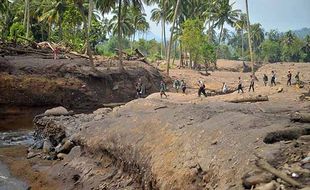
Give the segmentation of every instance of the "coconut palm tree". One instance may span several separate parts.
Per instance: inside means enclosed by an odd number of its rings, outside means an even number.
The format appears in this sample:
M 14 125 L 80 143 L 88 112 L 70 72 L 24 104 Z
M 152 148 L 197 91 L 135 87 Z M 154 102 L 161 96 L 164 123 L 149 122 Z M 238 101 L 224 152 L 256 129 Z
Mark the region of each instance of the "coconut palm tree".
M 167 58 L 168 59 L 167 64 L 167 68 L 166 70 L 168 76 L 169 74 L 170 61 L 171 49 L 173 37 L 173 33 L 175 26 L 178 13 L 178 12 L 180 5 L 180 0 L 177 0 L 176 4 L 174 8 L 175 12 L 174 10 L 174 14 L 173 18 L 171 31 L 169 44 Z
M 158 23 L 161 22 L 161 57 L 163 57 L 164 53 L 162 52 L 166 52 L 163 50 L 166 49 L 166 31 L 165 27 L 166 23 L 165 22 L 165 18 L 166 14 L 165 13 L 165 9 L 164 9 L 162 4 L 159 4 L 159 8 L 156 8 L 152 9 L 151 14 L 151 20 L 155 22 L 156 24 L 160 24 Z
M 239 18 L 237 22 L 235 22 L 235 27 L 237 31 L 240 31 L 241 39 L 241 55 L 243 61 L 244 58 L 244 31 L 246 28 L 247 18 L 246 14 L 242 13 L 241 13 Z
M 63 31 L 62 26 L 64 14 L 66 10 L 68 5 L 66 1 L 67 0 L 56 0 L 50 1 L 44 0 L 41 5 L 44 13 L 39 17 L 39 21 L 43 21 L 46 20 L 51 25 L 52 22 L 57 22 L 58 27 L 59 39 L 62 40 L 63 36 Z M 27 1 L 29 0 L 25 0 Z
M 245 0 L 246 6 L 247 23 L 247 28 L 248 32 L 247 30 L 248 36 L 248 41 L 250 53 L 251 61 L 251 67 L 252 73 L 254 76 L 254 57 L 252 49 L 251 35 L 250 26 L 249 12 L 248 9 L 248 0 Z

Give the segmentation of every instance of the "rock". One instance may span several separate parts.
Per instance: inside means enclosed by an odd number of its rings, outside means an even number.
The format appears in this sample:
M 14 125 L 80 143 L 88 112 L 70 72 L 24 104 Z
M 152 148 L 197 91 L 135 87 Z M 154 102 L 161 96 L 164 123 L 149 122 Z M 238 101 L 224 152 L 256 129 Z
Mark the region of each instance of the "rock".
M 53 147 L 51 142 L 47 139 L 44 139 L 43 148 L 43 152 L 45 153 L 49 153 L 51 151 L 52 147 Z
M 95 121 L 101 120 L 103 117 L 102 115 L 96 115 L 94 118 Z
M 93 114 L 98 115 L 103 115 L 108 113 L 112 111 L 112 109 L 110 108 L 100 108 L 96 110 L 93 112 Z
M 310 163 L 310 157 L 308 157 L 304 158 L 302 161 L 301 159 L 301 163 L 305 164 L 306 163 Z
M 275 176 L 269 173 L 262 171 L 256 170 L 258 171 L 254 171 L 246 173 L 242 178 L 242 183 L 245 188 L 251 188 L 252 186 L 256 186 L 258 184 L 264 183 L 268 183 L 274 179 L 275 177 Z
M 306 163 L 301 166 L 303 169 L 307 169 L 310 170 L 310 163 Z
M 30 159 L 35 157 L 39 155 L 40 153 L 29 152 L 27 155 L 27 159 Z
M 33 149 L 42 149 L 43 147 L 44 140 L 42 139 L 38 140 L 30 147 Z
M 46 115 L 65 115 L 69 114 L 68 110 L 65 108 L 61 106 L 60 107 L 56 107 L 51 109 L 46 110 L 44 113 Z
M 60 147 L 62 148 L 60 148 L 58 153 L 64 153 L 68 154 L 70 151 L 74 146 L 74 144 L 69 140 L 68 140 Z
M 297 139 L 300 140 L 305 141 L 309 141 L 310 143 L 310 135 L 305 135 L 301 136 Z
M 60 142 L 55 148 L 55 152 L 58 153 L 60 152 L 62 145 Z
M 63 153 L 62 153 L 58 153 L 57 156 L 58 159 L 62 160 L 68 155 Z
M 211 145 L 215 145 L 219 142 L 216 140 L 215 140 L 211 142 Z
M 283 87 L 279 87 L 277 90 L 278 94 L 279 93 L 283 92 Z
M 277 184 L 275 181 L 272 181 L 268 183 L 255 188 L 255 190 L 276 190 L 278 185 Z

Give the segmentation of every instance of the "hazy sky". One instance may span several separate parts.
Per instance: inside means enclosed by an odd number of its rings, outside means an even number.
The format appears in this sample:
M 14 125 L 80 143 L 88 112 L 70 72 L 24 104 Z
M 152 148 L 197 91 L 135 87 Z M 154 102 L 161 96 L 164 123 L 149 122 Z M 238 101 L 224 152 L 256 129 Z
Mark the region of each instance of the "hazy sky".
M 304 27 L 310 28 L 310 0 L 248 0 L 249 6 L 249 10 L 250 20 L 251 24 L 259 22 L 266 31 L 268 31 L 271 29 L 276 29 L 282 32 L 290 30 L 300 29 Z M 161 30 L 160 23 L 158 26 L 154 23 L 150 21 L 150 31 L 149 38 L 155 38 L 160 39 Z M 245 13 L 245 0 L 230 0 L 232 4 L 235 1 L 234 8 L 243 10 L 241 11 Z M 145 7 L 145 11 L 149 19 L 151 11 L 154 7 Z M 155 35 L 154 37 L 151 35 Z

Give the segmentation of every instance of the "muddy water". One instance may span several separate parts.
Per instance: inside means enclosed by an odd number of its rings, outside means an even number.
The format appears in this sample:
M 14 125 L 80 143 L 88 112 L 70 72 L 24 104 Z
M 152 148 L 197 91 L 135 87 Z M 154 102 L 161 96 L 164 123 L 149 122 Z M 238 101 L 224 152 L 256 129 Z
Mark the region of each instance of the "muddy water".
M 46 109 L 40 108 L 32 108 L 14 107 L 10 107 L 0 106 L 0 156 L 2 156 L 2 148 L 10 146 L 14 149 L 14 145 L 22 145 L 27 146 L 33 144 L 33 127 L 32 120 L 35 115 L 41 113 Z M 24 182 L 17 179 L 11 175 L 6 165 L 0 161 L 0 189 L 12 190 L 23 189 L 28 189 L 28 185 Z
M 1 108 L 0 106 L 0 147 L 11 145 L 30 145 L 33 141 L 32 135 L 33 133 L 33 127 L 32 120 L 35 115 L 42 113 L 45 109 L 43 108 L 34 108 L 12 107 L 6 107 L 2 106 Z

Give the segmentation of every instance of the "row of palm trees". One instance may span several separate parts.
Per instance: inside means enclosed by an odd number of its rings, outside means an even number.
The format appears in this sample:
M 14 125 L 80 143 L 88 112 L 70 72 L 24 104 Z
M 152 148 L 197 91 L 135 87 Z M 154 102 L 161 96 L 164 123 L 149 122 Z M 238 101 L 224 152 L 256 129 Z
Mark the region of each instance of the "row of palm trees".
M 83 29 L 85 36 L 85 48 L 92 61 L 91 49 L 89 41 L 92 24 L 91 20 L 98 14 L 93 14 L 99 12 L 101 19 L 108 13 L 114 14 L 109 23 L 109 30 L 112 35 L 117 35 L 119 43 L 119 58 L 120 68 L 122 68 L 122 38 L 127 37 L 131 37 L 133 42 L 137 31 L 147 31 L 149 28 L 143 6 L 146 5 L 157 5 L 152 11 L 151 19 L 162 26 L 162 37 L 161 54 L 166 55 L 167 63 L 167 73 L 169 73 L 171 49 L 173 43 L 178 42 L 181 47 L 179 36 L 182 32 L 182 25 L 185 20 L 198 18 L 204 22 L 211 40 L 216 28 L 220 29 L 219 38 L 217 44 L 219 45 L 223 40 L 223 33 L 225 33 L 224 24 L 227 24 L 237 28 L 242 31 L 247 29 L 249 36 L 249 44 L 252 44 L 250 36 L 249 19 L 246 15 L 249 15 L 247 9 L 247 14 L 241 14 L 241 11 L 233 9 L 233 4 L 229 4 L 229 0 L 137 0 L 40 0 L 15 0 L 14 3 L 19 3 L 23 8 L 23 21 L 26 32 L 26 38 L 28 38 L 31 18 L 31 14 L 40 14 L 38 20 L 47 23 L 50 31 L 53 28 L 58 27 L 58 33 L 60 41 L 63 37 L 63 19 L 66 11 L 73 6 L 78 10 L 81 16 L 81 20 L 77 20 Z M 1 0 L 0 13 L 8 8 L 3 5 L 10 4 L 7 0 Z M 166 26 L 167 22 L 171 24 L 169 42 L 166 38 Z M 250 59 L 253 60 L 253 55 Z M 252 52 L 251 45 L 250 52 Z M 247 6 L 247 0 L 245 1 Z

